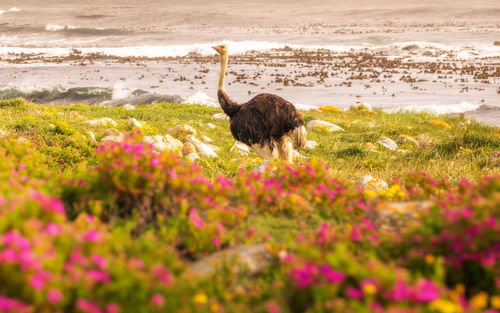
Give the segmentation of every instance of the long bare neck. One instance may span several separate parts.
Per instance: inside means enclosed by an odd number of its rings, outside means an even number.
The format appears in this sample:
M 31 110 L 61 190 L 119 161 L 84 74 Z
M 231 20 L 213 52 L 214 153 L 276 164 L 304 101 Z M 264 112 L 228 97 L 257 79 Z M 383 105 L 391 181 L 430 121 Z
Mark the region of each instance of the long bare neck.
M 218 90 L 225 92 L 224 85 L 225 74 L 227 69 L 228 61 L 228 54 L 226 53 L 222 54 L 221 55 L 221 68 L 218 85 Z

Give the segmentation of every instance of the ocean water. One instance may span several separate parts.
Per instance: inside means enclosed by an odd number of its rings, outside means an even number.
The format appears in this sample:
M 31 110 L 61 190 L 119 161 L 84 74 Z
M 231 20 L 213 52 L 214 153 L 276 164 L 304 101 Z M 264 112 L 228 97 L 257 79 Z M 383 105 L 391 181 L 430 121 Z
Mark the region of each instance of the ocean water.
M 486 123 L 500 126 L 500 46 L 493 43 L 500 40 L 500 0 L 463 1 L 459 0 L 429 1 L 406 0 L 352 1 L 330 0 L 261 0 L 247 1 L 225 0 L 188 0 L 180 1 L 142 0 L 59 1 L 55 0 L 1 0 L 0 5 L 0 63 L 3 73 L 0 79 L 0 96 L 6 96 L 14 90 L 27 94 L 42 90 L 58 90 L 61 94 L 72 88 L 104 88 L 115 91 L 109 101 L 123 100 L 132 97 L 139 101 L 132 91 L 141 90 L 152 95 L 146 98 L 154 102 L 167 95 L 176 95 L 191 103 L 198 102 L 215 105 L 218 64 L 211 46 L 220 42 L 228 43 L 231 54 L 226 88 L 237 101 L 244 102 L 259 91 L 278 94 L 302 108 L 324 105 L 335 105 L 344 108 L 357 101 L 364 101 L 388 111 L 403 110 L 437 113 L 465 113 Z M 71 100 L 54 96 L 55 101 Z

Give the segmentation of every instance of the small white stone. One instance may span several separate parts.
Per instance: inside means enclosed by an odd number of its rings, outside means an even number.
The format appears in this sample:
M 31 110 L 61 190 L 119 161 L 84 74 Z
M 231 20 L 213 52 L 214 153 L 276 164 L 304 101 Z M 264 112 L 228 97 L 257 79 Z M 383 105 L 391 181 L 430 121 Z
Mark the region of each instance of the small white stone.
M 386 137 L 383 137 L 377 142 L 386 148 L 390 150 L 394 151 L 398 149 L 398 146 L 395 141 L 391 139 Z
M 116 127 L 117 125 L 117 124 L 114 120 L 110 118 L 104 117 L 104 118 L 93 120 L 89 120 L 84 122 L 92 126 L 111 126 Z
M 387 190 L 388 188 L 388 184 L 383 180 L 379 178 L 369 175 L 365 175 L 358 180 L 358 184 L 361 188 L 366 189 L 377 191 Z
M 325 121 L 319 120 L 312 120 L 306 125 L 306 129 L 309 131 L 314 130 L 324 130 L 328 132 L 341 131 L 345 130 L 344 129 L 334 124 Z
M 192 152 L 194 153 L 191 153 L 185 156 L 185 158 L 191 161 L 194 161 L 201 158 L 200 157 L 197 153 Z
M 93 132 L 89 131 L 87 133 L 92 140 L 95 141 L 96 141 L 95 134 Z
M 245 144 L 238 141 L 235 141 L 235 142 L 231 148 L 230 151 L 233 151 L 245 156 L 249 155 L 250 153 L 250 148 Z
M 212 123 L 207 123 L 206 126 L 211 129 L 215 129 L 216 127 L 217 126 Z
M 207 136 L 202 136 L 201 139 L 203 142 L 208 143 L 212 143 L 213 141 L 212 139 Z
M 294 150 L 292 152 L 292 156 L 294 161 L 298 161 L 306 159 L 306 157 L 300 154 L 298 151 Z
M 189 142 L 193 144 L 197 150 L 200 155 L 204 157 L 218 157 L 217 153 L 215 152 L 213 148 L 208 145 L 203 143 L 193 136 L 188 136 L 187 138 L 187 142 Z
M 217 114 L 213 114 L 211 118 L 217 120 L 229 120 L 229 117 L 224 113 L 215 113 Z
M 168 129 L 167 132 L 169 134 L 173 134 L 186 135 L 184 136 L 191 135 L 196 135 L 197 132 L 195 128 L 187 124 L 180 124 Z
M 315 149 L 319 144 L 315 141 L 306 141 L 306 144 L 304 148 L 309 149 Z
M 130 110 L 134 110 L 136 109 L 135 106 L 134 106 L 130 104 L 126 104 L 122 106 L 123 109 Z
M 142 128 L 143 126 L 143 124 L 135 119 L 136 118 L 130 118 L 128 121 L 128 125 L 134 127 Z
M 356 102 L 356 103 L 351 105 L 349 109 L 352 110 L 366 110 L 370 111 L 372 110 L 372 106 L 371 105 L 366 103 Z

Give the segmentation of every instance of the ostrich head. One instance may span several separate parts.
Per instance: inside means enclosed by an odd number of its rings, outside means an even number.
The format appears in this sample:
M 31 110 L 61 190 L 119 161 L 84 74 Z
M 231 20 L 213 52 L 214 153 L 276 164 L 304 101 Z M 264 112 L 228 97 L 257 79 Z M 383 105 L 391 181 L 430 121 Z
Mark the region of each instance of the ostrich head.
M 222 55 L 227 54 L 228 51 L 227 44 L 220 44 L 218 45 L 217 45 L 213 47 L 212 47 L 218 54 Z

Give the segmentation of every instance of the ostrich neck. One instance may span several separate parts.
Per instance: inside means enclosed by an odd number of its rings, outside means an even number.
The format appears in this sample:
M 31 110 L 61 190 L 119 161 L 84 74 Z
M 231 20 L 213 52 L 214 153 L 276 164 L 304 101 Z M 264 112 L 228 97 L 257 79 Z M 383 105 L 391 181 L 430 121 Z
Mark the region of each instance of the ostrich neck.
M 228 54 L 226 53 L 221 55 L 221 70 L 219 78 L 218 89 L 225 92 L 224 85 L 225 74 L 227 69 L 228 61 Z

